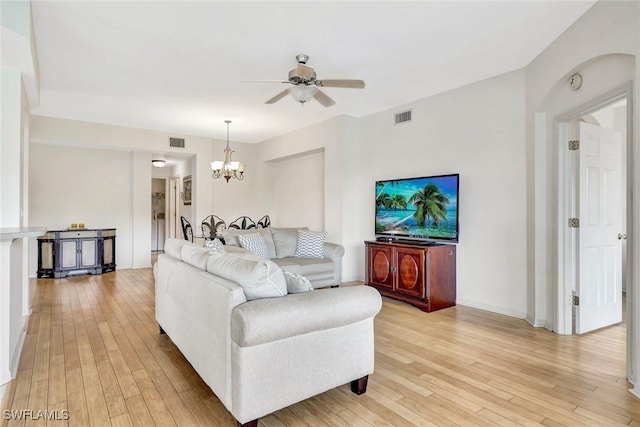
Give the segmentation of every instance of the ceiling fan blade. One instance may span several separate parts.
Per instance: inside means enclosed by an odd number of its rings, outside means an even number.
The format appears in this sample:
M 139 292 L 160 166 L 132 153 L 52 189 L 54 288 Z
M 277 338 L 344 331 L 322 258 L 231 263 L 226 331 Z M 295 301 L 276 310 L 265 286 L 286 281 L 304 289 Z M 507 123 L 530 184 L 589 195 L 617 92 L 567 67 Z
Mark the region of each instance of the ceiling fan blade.
M 296 73 L 298 77 L 304 80 L 309 80 L 313 78 L 315 78 L 315 73 L 313 68 L 304 64 L 300 63 L 298 63 L 297 69 L 297 73 Z
M 321 90 L 317 90 L 316 94 L 314 96 L 315 99 L 321 104 L 326 107 L 329 107 L 335 104 L 335 103 L 336 102 L 323 92 Z
M 278 101 L 288 94 L 289 93 L 288 90 L 284 90 L 265 102 L 265 104 L 272 104 Z
M 365 87 L 365 82 L 362 80 L 335 79 L 330 79 L 328 80 L 316 80 L 315 82 L 316 86 L 323 87 L 328 87 L 349 88 L 359 88 L 361 89 Z
M 289 81 L 277 80 L 240 80 L 240 82 L 256 82 L 260 83 L 264 82 L 277 83 L 290 83 Z

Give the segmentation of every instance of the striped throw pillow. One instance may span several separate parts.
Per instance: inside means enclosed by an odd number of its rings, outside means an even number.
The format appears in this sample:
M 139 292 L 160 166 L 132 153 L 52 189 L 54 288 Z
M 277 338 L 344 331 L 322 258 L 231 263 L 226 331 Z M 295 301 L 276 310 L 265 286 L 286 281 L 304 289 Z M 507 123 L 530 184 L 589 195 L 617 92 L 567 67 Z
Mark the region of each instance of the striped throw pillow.
M 313 231 L 298 229 L 298 236 L 296 246 L 295 257 L 306 258 L 323 258 L 324 252 L 324 244 L 326 236 L 326 231 Z
M 269 259 L 269 253 L 264 239 L 261 234 L 255 233 L 249 234 L 242 234 L 236 235 L 240 243 L 240 246 L 251 251 L 260 257 L 265 259 Z

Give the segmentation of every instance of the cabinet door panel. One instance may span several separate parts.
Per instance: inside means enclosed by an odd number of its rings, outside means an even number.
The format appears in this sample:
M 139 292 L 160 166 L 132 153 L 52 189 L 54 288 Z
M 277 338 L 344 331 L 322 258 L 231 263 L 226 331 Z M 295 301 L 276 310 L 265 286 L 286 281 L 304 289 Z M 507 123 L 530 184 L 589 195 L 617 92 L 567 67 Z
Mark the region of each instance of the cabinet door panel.
M 75 240 L 67 240 L 65 241 L 61 241 L 60 245 L 61 255 L 61 268 L 65 269 L 77 267 L 77 244 Z
M 46 269 L 53 269 L 54 267 L 53 255 L 54 247 L 53 242 L 40 242 L 41 258 L 41 268 Z
M 103 244 L 103 265 L 113 264 L 115 262 L 113 254 L 114 252 L 114 243 L 115 237 L 111 238 L 105 238 Z
M 369 249 L 369 283 L 390 288 L 394 287 L 393 286 L 392 261 L 392 250 L 388 247 L 371 245 Z
M 398 273 L 395 291 L 420 298 L 425 298 L 424 263 L 424 251 L 420 249 L 398 247 L 396 250 L 396 262 Z
M 97 242 L 94 238 L 93 240 L 81 240 L 81 267 L 94 267 L 97 263 Z

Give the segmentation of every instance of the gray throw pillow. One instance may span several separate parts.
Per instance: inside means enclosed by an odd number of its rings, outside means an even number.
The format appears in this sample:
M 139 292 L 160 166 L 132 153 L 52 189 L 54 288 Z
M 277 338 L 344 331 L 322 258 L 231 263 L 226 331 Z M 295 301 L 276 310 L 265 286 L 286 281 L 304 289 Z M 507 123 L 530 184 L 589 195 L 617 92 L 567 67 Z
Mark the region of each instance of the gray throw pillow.
M 283 228 L 271 227 L 271 231 L 275 247 L 276 257 L 279 259 L 283 258 L 294 257 L 295 253 L 299 229 L 308 230 L 308 227 Z
M 310 291 L 314 289 L 309 280 L 305 277 L 299 274 L 283 270 L 283 272 L 287 287 L 287 293 L 298 293 Z

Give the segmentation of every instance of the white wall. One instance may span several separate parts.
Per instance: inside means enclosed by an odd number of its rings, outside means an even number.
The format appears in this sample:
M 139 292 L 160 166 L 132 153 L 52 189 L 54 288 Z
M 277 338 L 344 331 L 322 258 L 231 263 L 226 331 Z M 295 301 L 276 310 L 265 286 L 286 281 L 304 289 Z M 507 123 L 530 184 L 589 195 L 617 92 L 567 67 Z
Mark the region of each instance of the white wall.
M 28 225 L 23 216 L 23 212 L 28 211 L 28 206 L 25 200 L 25 173 L 28 169 L 24 159 L 28 152 L 24 143 L 30 117 L 29 112 L 29 103 L 24 88 L 20 71 L 2 68 L 0 74 L 0 152 L 0 228 L 15 228 Z M 4 385 L 15 376 L 24 338 L 26 334 L 27 317 L 30 312 L 30 290 L 26 266 L 28 258 L 28 239 L 20 238 L 0 243 L 0 400 L 4 392 Z
M 361 159 L 359 153 L 361 149 L 359 138 L 359 120 L 351 117 L 341 116 L 260 143 L 257 148 L 256 175 L 260 178 L 255 194 L 255 199 L 258 206 L 270 206 L 273 202 L 271 196 L 273 191 L 268 183 L 270 171 L 265 171 L 264 163 L 303 155 L 324 150 L 324 228 L 327 232 L 327 241 L 344 244 L 346 252 L 343 265 L 343 280 L 347 281 L 362 278 L 357 272 L 359 263 L 363 262 L 357 251 L 363 244 L 355 229 L 362 219 L 357 213 L 361 206 L 359 200 L 362 195 L 353 190 L 360 171 Z M 274 218 L 275 223 L 280 223 L 278 219 Z M 278 209 L 287 209 L 284 205 Z
M 285 227 L 298 226 L 307 226 L 312 230 L 324 230 L 324 175 L 325 171 L 324 156 L 324 151 L 315 151 L 284 159 L 265 162 L 265 191 L 270 195 L 267 201 L 271 206 L 265 209 L 270 213 L 273 226 Z
M 32 143 L 30 163 L 31 175 L 30 191 L 31 221 L 38 224 L 44 224 L 50 229 L 66 229 L 72 223 L 84 223 L 87 228 L 116 228 L 116 268 L 133 268 L 133 237 L 134 219 L 132 215 L 134 198 L 132 182 L 133 163 L 130 152 L 84 148 Z M 150 204 L 149 198 L 151 182 L 150 176 L 147 183 L 148 190 L 144 194 L 144 201 Z M 148 256 L 149 237 L 146 241 L 145 248 Z M 144 211 L 145 216 L 149 219 L 149 208 Z M 145 169 L 150 173 L 147 162 Z
M 130 159 L 129 163 L 118 162 L 115 169 L 107 170 L 97 165 L 99 170 L 114 177 L 118 181 L 123 174 L 128 176 L 128 191 L 136 196 L 135 203 L 131 198 L 111 200 L 112 208 L 122 212 L 129 208 L 127 215 L 130 233 L 119 234 L 117 239 L 121 256 L 118 268 L 150 266 L 150 254 L 148 247 L 151 226 L 150 205 L 151 172 L 150 165 L 152 153 L 163 153 L 187 160 L 188 165 L 183 167 L 193 176 L 193 202 L 187 214 L 197 223 L 212 212 L 213 200 L 213 186 L 210 174 L 209 163 L 213 157 L 213 148 L 223 143 L 214 139 L 155 131 L 37 116 L 32 116 L 30 138 L 32 145 L 48 145 L 56 147 L 69 156 L 69 163 L 94 157 L 81 154 L 76 160 L 75 149 L 103 150 L 107 158 L 126 156 Z M 50 228 L 74 222 L 70 216 L 83 212 L 78 210 L 67 213 L 68 219 L 57 217 L 49 219 L 47 212 L 37 210 L 31 213 L 31 218 L 37 218 Z M 74 175 L 76 182 L 83 186 L 96 180 L 90 169 L 81 167 L 82 173 Z M 51 176 L 68 175 L 73 169 L 60 166 L 64 163 L 47 164 L 46 168 L 51 171 Z M 85 205 L 101 205 L 101 195 L 96 192 L 87 195 L 82 201 Z M 185 138 L 185 148 L 169 147 L 169 136 Z M 64 211 L 67 200 L 57 199 L 55 211 Z M 243 190 L 233 194 L 240 199 L 251 199 Z M 31 200 L 38 201 L 49 196 L 42 193 L 31 196 Z M 31 274 L 35 273 L 35 261 L 31 260 Z M 249 145 L 248 152 L 256 149 Z
M 359 182 L 361 186 L 358 192 L 365 195 L 364 211 L 361 215 L 360 240 L 373 237 L 374 223 L 374 185 L 376 180 L 460 173 L 459 215 L 460 239 L 457 250 L 457 302 L 519 317 L 525 317 L 526 309 L 525 174 L 524 71 L 517 71 L 480 82 L 367 117 L 362 122 L 362 154 L 364 162 Z M 394 112 L 412 109 L 413 121 L 402 125 L 394 125 Z M 364 255 L 363 251 L 359 269 L 359 276 L 364 276 Z
M 629 2 L 598 2 L 580 19 L 555 41 L 527 67 L 527 135 L 528 155 L 527 159 L 528 205 L 528 258 L 533 267 L 528 270 L 529 322 L 536 324 L 542 324 L 556 331 L 562 329 L 556 318 L 556 298 L 558 282 L 557 196 L 558 146 L 555 127 L 557 118 L 571 111 L 576 110 L 620 86 L 635 80 L 638 72 L 635 56 L 638 52 L 639 3 Z M 570 90 L 566 79 L 575 72 L 583 74 L 583 85 L 579 91 Z M 570 304 L 568 298 L 561 303 Z M 539 124 L 536 129 L 536 116 Z
M 2 55 L 2 66 L 0 73 L 0 228 L 12 228 L 29 226 L 28 216 L 29 212 L 28 195 L 29 170 L 28 165 L 29 149 L 28 145 L 31 108 L 39 104 L 39 77 L 29 2 L 2 2 L 0 6 L 0 35 Z M 27 238 L 0 241 L 0 401 L 4 392 L 6 383 L 16 375 L 29 315 L 31 311 L 30 285 L 28 276 L 29 246 Z
M 212 210 L 205 215 L 215 214 L 228 223 L 241 216 L 248 216 L 257 220 L 267 214 L 272 214 L 262 203 L 261 189 L 263 184 L 262 167 L 261 160 L 257 154 L 259 150 L 258 146 L 254 144 L 243 144 L 230 140 L 230 147 L 234 152 L 231 160 L 243 162 L 246 166 L 244 180 L 231 179 L 227 182 L 224 178 L 212 179 L 210 169 L 208 174 L 213 194 Z M 209 160 L 224 160 L 224 149 L 227 141 L 215 141 L 213 151 L 213 157 Z M 233 134 L 233 126 L 230 133 Z M 204 215 L 200 220 L 204 219 Z
M 376 180 L 453 173 L 460 173 L 460 215 L 461 233 L 458 248 L 458 302 L 520 317 L 526 316 L 525 174 L 524 71 L 517 71 L 360 119 L 342 117 L 324 122 L 259 144 L 263 161 L 288 157 L 290 163 L 301 160 L 293 155 L 325 148 L 325 219 L 334 217 L 324 225 L 329 232 L 328 240 L 344 244 L 346 251 L 343 272 L 344 280 L 364 279 L 365 254 L 363 241 L 374 237 L 374 186 Z M 413 109 L 414 122 L 394 127 L 393 113 L 406 108 Z M 279 209 L 294 209 L 295 199 L 280 201 Z M 265 191 L 263 198 L 272 196 L 272 191 Z
M 557 259 L 562 241 L 558 242 L 557 197 L 558 144 L 554 126 L 557 117 L 576 110 L 626 83 L 633 82 L 633 99 L 640 100 L 640 90 L 637 83 L 640 76 L 640 2 L 599 1 L 527 67 L 527 155 L 528 253 L 528 303 L 529 321 L 536 324 L 545 323 L 549 328 L 570 334 L 570 322 L 555 318 L 556 304 L 566 304 L 565 310 L 570 310 L 568 298 L 556 298 L 556 289 L 562 285 L 559 281 Z M 629 313 L 629 332 L 628 361 L 630 381 L 635 382 L 640 364 L 640 351 L 637 336 L 640 329 L 640 317 L 637 313 L 640 303 L 640 276 L 638 271 L 633 271 L 632 280 L 627 284 L 631 291 L 632 309 Z M 634 133 L 631 156 L 634 178 L 630 183 L 633 200 L 633 219 L 636 229 L 640 224 L 640 186 L 635 185 L 640 168 L 640 155 L 639 142 L 640 116 L 636 107 L 633 114 Z M 575 72 L 580 72 L 585 79 L 580 91 L 573 91 L 567 87 L 566 79 Z M 631 248 L 640 248 L 640 233 L 630 231 Z M 640 265 L 640 249 L 630 253 L 632 267 Z M 636 395 L 640 395 L 640 390 L 635 390 Z

